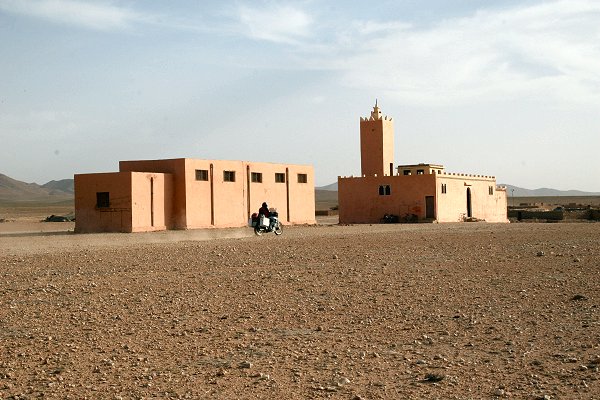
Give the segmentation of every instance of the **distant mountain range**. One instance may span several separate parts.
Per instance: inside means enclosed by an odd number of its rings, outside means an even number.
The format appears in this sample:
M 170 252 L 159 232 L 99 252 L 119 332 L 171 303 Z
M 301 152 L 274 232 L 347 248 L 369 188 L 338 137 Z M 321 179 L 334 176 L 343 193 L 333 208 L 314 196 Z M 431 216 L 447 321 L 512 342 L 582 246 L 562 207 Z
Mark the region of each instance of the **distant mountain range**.
M 507 184 L 500 184 L 500 186 L 507 186 L 507 195 L 517 197 L 537 197 L 560 196 L 600 196 L 600 192 L 588 192 L 576 190 L 560 190 L 548 188 L 530 189 L 522 188 Z M 316 187 L 316 190 L 331 191 L 337 191 L 338 187 L 337 182 L 331 184 L 319 187 Z
M 59 202 L 67 200 L 72 200 L 74 195 L 74 179 L 65 179 L 57 181 L 53 180 L 42 185 L 34 183 L 26 183 L 11 178 L 3 174 L 0 174 L 0 201 L 5 202 L 28 202 L 32 201 Z
M 560 190 L 548 188 L 528 189 L 518 187 L 507 184 L 500 184 L 500 186 L 507 186 L 507 195 L 517 197 L 543 197 L 566 196 L 572 197 L 585 196 L 600 196 L 600 192 L 588 192 L 576 190 Z
M 27 183 L 16 180 L 0 173 L 0 202 L 29 202 L 34 201 L 55 202 L 59 202 L 67 200 L 72 200 L 74 196 L 74 179 L 53 180 L 41 185 L 34 183 Z M 507 184 L 500 184 L 507 187 L 507 195 L 513 197 L 534 197 L 557 196 L 600 196 L 600 192 L 588 192 L 576 190 L 558 190 L 549 188 L 529 189 L 522 188 Z M 315 188 L 319 198 L 323 198 L 330 202 L 335 202 L 334 196 L 337 199 L 337 194 L 325 192 L 337 192 L 338 188 L 337 181 L 331 184 Z

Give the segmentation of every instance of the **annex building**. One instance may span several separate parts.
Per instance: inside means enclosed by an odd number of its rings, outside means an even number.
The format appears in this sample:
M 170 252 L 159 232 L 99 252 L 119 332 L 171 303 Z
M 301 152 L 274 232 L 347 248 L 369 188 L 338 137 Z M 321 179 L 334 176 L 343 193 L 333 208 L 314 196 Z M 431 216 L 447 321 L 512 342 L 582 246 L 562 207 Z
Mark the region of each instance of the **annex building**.
M 370 117 L 360 119 L 361 177 L 338 177 L 339 223 L 379 223 L 387 215 L 393 215 L 401 221 L 421 221 L 454 222 L 474 220 L 484 220 L 488 222 L 508 222 L 506 188 L 497 186 L 495 177 L 491 176 L 451 173 L 446 172 L 442 165 L 432 164 L 402 165 L 394 167 L 394 134 L 392 117 L 383 116 L 376 102 Z
M 284 224 L 315 224 L 315 210 L 314 173 L 312 166 L 249 162 L 245 161 L 205 160 L 179 158 L 159 160 L 119 161 L 119 172 L 80 174 L 74 175 L 76 232 L 134 232 L 182 229 L 238 227 L 245 226 L 252 213 L 256 212 L 264 201 L 278 211 L 280 221 Z

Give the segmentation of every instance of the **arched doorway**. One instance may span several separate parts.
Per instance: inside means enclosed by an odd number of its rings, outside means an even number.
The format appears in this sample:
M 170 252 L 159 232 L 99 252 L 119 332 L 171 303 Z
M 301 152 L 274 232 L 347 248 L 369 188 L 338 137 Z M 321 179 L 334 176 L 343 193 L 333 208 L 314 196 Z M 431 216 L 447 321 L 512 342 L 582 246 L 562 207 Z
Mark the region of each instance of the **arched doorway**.
M 467 188 L 466 199 L 467 197 L 467 217 L 471 218 L 472 216 L 472 207 L 471 192 L 470 188 Z

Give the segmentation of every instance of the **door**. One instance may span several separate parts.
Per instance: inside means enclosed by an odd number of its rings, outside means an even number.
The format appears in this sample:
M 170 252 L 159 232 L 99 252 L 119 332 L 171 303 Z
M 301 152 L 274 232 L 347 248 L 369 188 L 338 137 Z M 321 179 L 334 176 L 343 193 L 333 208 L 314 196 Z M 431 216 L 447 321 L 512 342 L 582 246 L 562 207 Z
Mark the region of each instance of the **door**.
M 435 196 L 427 196 L 425 197 L 426 203 L 426 219 L 435 219 L 434 197 Z
M 472 216 L 472 207 L 471 192 L 470 188 L 467 188 L 466 199 L 467 197 L 467 217 L 471 218 Z

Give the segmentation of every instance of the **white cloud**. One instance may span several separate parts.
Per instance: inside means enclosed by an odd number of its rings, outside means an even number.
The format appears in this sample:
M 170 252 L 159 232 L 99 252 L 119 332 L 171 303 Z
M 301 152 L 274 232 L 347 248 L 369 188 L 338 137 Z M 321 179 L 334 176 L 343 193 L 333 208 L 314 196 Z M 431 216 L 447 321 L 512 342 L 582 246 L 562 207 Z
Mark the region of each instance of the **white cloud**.
M 100 30 L 106 30 L 121 29 L 129 27 L 133 23 L 147 18 L 131 10 L 115 6 L 107 3 L 78 1 L 74 0 L 0 0 L 0 10 L 11 13 L 25 15 L 32 17 L 45 19 L 52 22 L 79 26 L 91 29 Z
M 241 6 L 237 9 L 239 21 L 243 26 L 244 33 L 252 38 L 280 43 L 297 43 L 299 39 L 305 38 L 309 36 L 312 19 L 307 13 L 302 10 L 289 6 L 274 5 L 264 8 L 252 8 L 245 6 Z
M 571 0 L 497 10 L 484 10 L 462 18 L 448 19 L 426 28 L 420 28 L 398 22 L 383 24 L 379 30 L 376 22 L 370 21 L 348 25 L 348 31 L 338 32 L 331 52 L 305 57 L 312 67 L 338 70 L 344 85 L 386 94 L 404 102 L 434 105 L 454 104 L 482 100 L 504 100 L 522 96 L 532 99 L 544 99 L 552 98 L 574 103 L 600 104 L 600 1 Z M 308 46 L 303 49 L 310 55 L 311 50 Z

